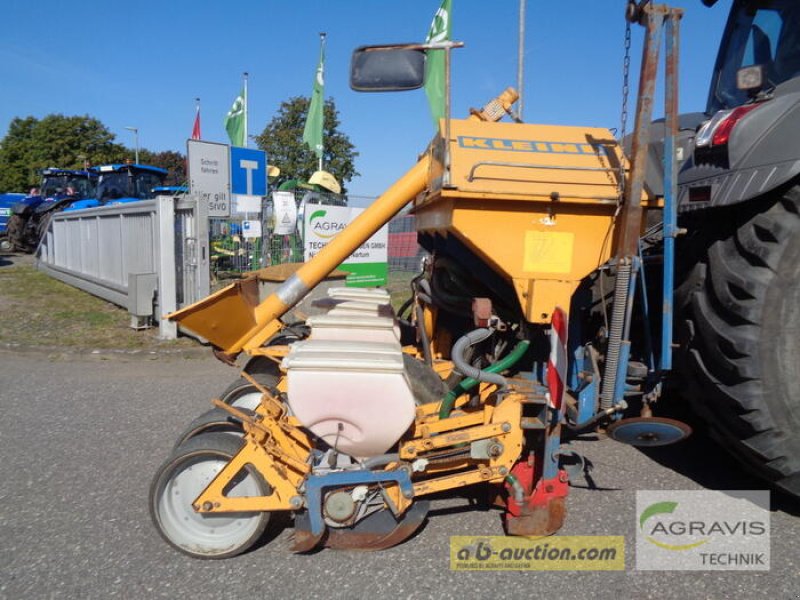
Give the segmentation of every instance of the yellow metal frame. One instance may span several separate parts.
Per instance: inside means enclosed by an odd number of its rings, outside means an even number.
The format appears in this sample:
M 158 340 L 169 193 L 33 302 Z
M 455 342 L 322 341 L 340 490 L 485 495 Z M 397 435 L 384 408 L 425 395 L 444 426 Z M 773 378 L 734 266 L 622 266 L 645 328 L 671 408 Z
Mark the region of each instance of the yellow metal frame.
M 193 502 L 194 510 L 204 513 L 214 513 L 295 510 L 302 507 L 302 489 L 305 478 L 311 473 L 310 458 L 312 444 L 307 433 L 296 419 L 288 415 L 282 402 L 248 375 L 243 373 L 262 393 L 262 400 L 254 417 L 216 399 L 214 405 L 231 413 L 243 422 L 246 434 L 244 445 Z M 464 409 L 468 396 L 458 398 L 453 416 L 443 420 L 438 417 L 439 403 L 433 403 L 418 407 L 414 423 L 406 438 L 400 442 L 400 459 L 406 461 L 425 459 L 428 454 L 435 460 L 436 454 L 448 449 L 459 449 L 476 440 L 493 439 L 498 453 L 487 459 L 473 459 L 467 456 L 460 460 L 442 465 L 430 463 L 423 473 L 437 476 L 413 483 L 413 498 L 405 498 L 396 484 L 386 485 L 387 500 L 395 514 L 402 514 L 412 503 L 414 498 L 481 482 L 500 483 L 520 456 L 523 440 L 523 431 L 520 424 L 524 394 L 512 392 L 498 396 L 493 385 L 484 385 L 480 391 L 483 402 L 479 408 Z M 252 468 L 271 488 L 268 495 L 256 497 L 227 497 L 224 492 L 227 485 L 245 468 Z M 387 465 L 386 471 L 398 468 L 399 464 Z

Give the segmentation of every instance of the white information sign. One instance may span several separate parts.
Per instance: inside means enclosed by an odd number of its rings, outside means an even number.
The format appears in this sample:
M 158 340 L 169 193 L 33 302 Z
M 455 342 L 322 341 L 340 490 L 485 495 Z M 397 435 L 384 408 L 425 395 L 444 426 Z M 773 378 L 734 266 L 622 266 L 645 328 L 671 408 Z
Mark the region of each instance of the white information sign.
M 187 140 L 187 160 L 189 172 L 189 185 L 190 193 L 199 195 L 203 201 L 208 203 L 208 217 L 230 217 L 230 192 L 229 149 L 228 145 L 196 140 Z
M 272 193 L 274 208 L 274 233 L 278 235 L 289 235 L 294 233 L 297 223 L 297 210 L 294 193 L 287 191 L 277 191 Z
M 262 234 L 261 224 L 260 220 L 243 220 L 242 223 L 242 236 L 246 239 L 256 238 L 260 238 Z
M 385 225 L 351 254 L 341 265 L 341 270 L 348 271 L 347 286 L 365 287 L 386 284 L 388 265 L 388 224 Z M 308 203 L 305 208 L 304 221 L 305 229 L 304 260 L 309 261 L 342 230 L 365 209 L 323 205 Z
M 261 197 L 252 195 L 233 194 L 233 200 L 234 212 L 243 213 L 257 214 L 261 212 Z

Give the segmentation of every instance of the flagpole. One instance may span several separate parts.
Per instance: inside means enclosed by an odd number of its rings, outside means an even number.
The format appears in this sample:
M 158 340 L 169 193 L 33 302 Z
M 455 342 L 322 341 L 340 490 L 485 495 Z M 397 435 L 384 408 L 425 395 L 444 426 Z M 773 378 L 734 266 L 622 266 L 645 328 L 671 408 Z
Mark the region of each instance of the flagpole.
M 244 142 L 243 146 L 248 147 L 248 80 L 249 72 L 243 72 L 244 84 Z
M 322 151 L 318 159 L 318 170 L 323 170 L 324 141 L 324 134 L 321 138 Z M 326 32 L 320 32 L 320 37 L 321 47 L 320 56 L 323 56 L 324 51 L 325 47 L 326 37 Z M 324 131 L 324 86 L 323 88 L 322 98 L 323 108 L 323 133 Z M 324 80 L 324 74 L 323 76 L 323 82 Z M 323 68 L 324 71 L 324 65 Z
M 519 7 L 519 21 L 518 44 L 518 63 L 517 84 L 519 97 L 517 107 L 517 115 L 520 121 L 523 119 L 524 93 L 523 94 L 524 80 L 524 56 L 525 34 L 525 22 L 526 0 L 520 0 Z
M 200 98 L 196 96 L 195 100 L 196 104 L 196 112 L 195 119 L 193 124 L 192 133 L 192 139 L 201 140 L 200 121 Z

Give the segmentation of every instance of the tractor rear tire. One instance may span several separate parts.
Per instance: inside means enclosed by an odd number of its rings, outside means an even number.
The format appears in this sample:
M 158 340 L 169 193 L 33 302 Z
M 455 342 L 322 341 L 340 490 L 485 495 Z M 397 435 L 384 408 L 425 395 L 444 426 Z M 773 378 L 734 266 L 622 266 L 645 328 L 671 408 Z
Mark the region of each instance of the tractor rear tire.
M 24 233 L 26 222 L 22 217 L 16 214 L 14 214 L 9 217 L 7 224 L 7 238 L 10 243 L 13 250 L 27 252 L 28 248 L 24 239 Z
M 683 378 L 682 392 L 694 409 L 708 424 L 712 435 L 754 473 L 794 496 L 800 496 L 800 396 L 795 387 L 800 365 L 800 184 L 770 193 L 767 198 L 734 207 L 730 212 L 707 215 L 696 222 L 699 226 L 683 244 L 682 260 L 691 260 L 693 265 L 678 266 L 679 287 L 676 291 L 677 337 L 682 349 L 677 356 L 678 371 Z

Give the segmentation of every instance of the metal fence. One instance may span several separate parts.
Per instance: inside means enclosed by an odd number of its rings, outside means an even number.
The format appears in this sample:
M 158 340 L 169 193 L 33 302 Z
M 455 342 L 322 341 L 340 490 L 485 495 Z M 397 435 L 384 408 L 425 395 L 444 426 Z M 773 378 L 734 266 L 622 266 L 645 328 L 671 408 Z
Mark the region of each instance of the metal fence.
M 415 217 L 411 215 L 403 215 L 394 218 L 389 223 L 388 246 L 388 260 L 390 272 L 419 272 L 423 258 L 428 253 L 417 243 L 417 235 L 415 227 Z
M 237 278 L 243 273 L 264 267 L 288 263 L 304 262 L 302 227 L 305 207 L 308 202 L 328 205 L 347 206 L 348 198 L 341 195 L 294 190 L 295 200 L 298 211 L 297 226 L 294 233 L 286 235 L 275 234 L 273 204 L 269 197 L 263 199 L 261 217 L 263 237 L 247 239 L 243 236 L 242 227 L 245 215 L 236 215 L 223 219 L 210 219 L 211 264 L 212 278 L 220 285 L 225 279 Z M 417 243 L 414 215 L 403 215 L 392 219 L 389 224 L 388 259 L 390 272 L 417 272 L 426 253 Z
M 262 201 L 262 208 L 260 216 L 262 237 L 246 238 L 243 231 L 243 222 L 249 217 L 257 215 L 233 214 L 227 219 L 210 219 L 211 270 L 213 279 L 220 280 L 237 277 L 243 273 L 268 266 L 303 261 L 303 252 L 302 229 L 305 205 L 310 202 L 328 205 L 347 206 L 347 198 L 338 194 L 313 192 L 306 190 L 293 190 L 297 209 L 297 226 L 294 233 L 287 235 L 275 235 L 273 203 L 271 197 L 265 197 Z
M 346 200 L 335 194 L 295 193 L 300 226 L 291 235 L 274 234 L 272 203 L 265 200 L 261 216 L 263 237 L 244 238 L 242 228 L 245 215 L 228 219 L 208 219 L 206 205 L 192 196 L 175 197 L 163 196 L 150 200 L 54 214 L 37 251 L 38 267 L 49 275 L 128 309 L 134 325 L 154 319 L 158 321 L 162 337 L 174 337 L 177 333 L 174 323 L 166 322 L 161 316 L 203 298 L 224 279 L 266 266 L 303 261 L 302 227 L 303 212 L 310 202 L 345 206 Z M 425 252 L 418 246 L 413 215 L 398 216 L 389 223 L 388 250 L 390 272 L 418 272 Z
M 133 318 L 133 323 L 151 318 L 158 320 L 163 338 L 176 336 L 175 325 L 162 319 L 162 315 L 202 298 L 209 293 L 208 270 L 209 263 L 207 217 L 204 204 L 189 196 L 179 198 L 160 196 L 156 199 L 54 214 L 37 250 L 37 265 L 39 269 L 56 278 L 128 309 Z

